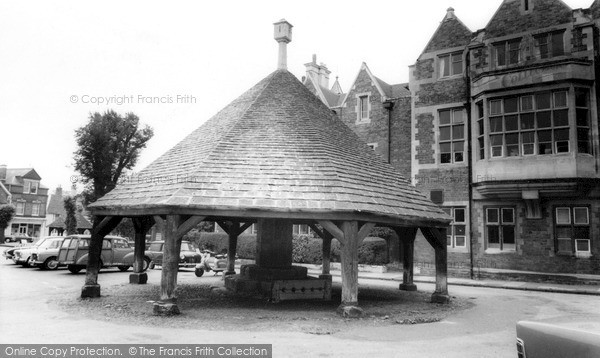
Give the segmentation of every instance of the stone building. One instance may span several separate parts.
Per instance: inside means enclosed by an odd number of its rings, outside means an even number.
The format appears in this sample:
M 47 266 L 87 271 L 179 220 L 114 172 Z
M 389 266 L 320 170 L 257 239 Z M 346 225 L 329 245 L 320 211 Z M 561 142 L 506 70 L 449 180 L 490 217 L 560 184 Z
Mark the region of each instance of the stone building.
M 409 67 L 409 93 L 404 85 L 387 85 L 372 74 L 364 63 L 355 81 L 339 106 L 331 106 L 352 129 L 378 153 L 398 169 L 454 219 L 447 235 L 450 274 L 462 276 L 484 274 L 500 269 L 563 273 L 600 273 L 600 159 L 597 82 L 600 17 L 600 1 L 594 1 L 590 8 L 573 10 L 560 0 L 504 0 L 484 29 L 473 32 L 464 25 L 450 8 L 414 65 Z M 424 239 L 417 237 L 415 265 L 424 272 L 433 267 L 433 253 Z
M 5 231 L 5 236 L 29 236 L 35 239 L 40 237 L 44 231 L 46 205 L 48 198 L 48 189 L 40 184 L 41 178 L 34 168 L 9 168 L 5 165 L 0 165 L 0 204 L 11 204 L 15 206 L 15 214 Z

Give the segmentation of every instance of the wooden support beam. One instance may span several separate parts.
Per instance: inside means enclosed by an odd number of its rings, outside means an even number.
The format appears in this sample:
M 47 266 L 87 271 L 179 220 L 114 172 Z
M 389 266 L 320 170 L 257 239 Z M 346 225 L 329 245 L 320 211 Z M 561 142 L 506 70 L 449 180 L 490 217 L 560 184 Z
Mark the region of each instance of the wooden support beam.
M 145 252 L 146 236 L 148 232 L 155 223 L 153 218 L 149 216 L 142 217 L 131 217 L 135 232 L 134 237 L 135 242 L 134 249 L 134 257 L 133 272 L 129 277 L 129 282 L 135 284 L 143 284 L 147 283 L 147 274 L 144 272 L 147 268 L 148 264 L 145 260 Z
M 432 302 L 439 303 L 448 303 L 450 300 L 447 287 L 447 260 L 446 229 L 428 228 L 420 228 L 428 242 L 434 247 L 435 252 L 436 270 L 436 286 L 435 291 L 432 296 Z
M 333 237 L 328 231 L 321 230 L 314 224 L 309 224 L 310 228 L 320 237 L 322 238 L 322 273 L 318 278 L 326 278 L 331 280 L 330 268 L 331 256 L 331 244 Z
M 398 227 L 394 229 L 402 244 L 403 248 L 403 283 L 399 285 L 399 290 L 412 291 L 417 291 L 417 286 L 413 283 L 414 271 L 414 243 L 416 236 L 417 228 Z
M 342 291 L 341 304 L 337 311 L 344 316 L 354 317 L 358 317 L 362 316 L 363 312 L 358 306 L 358 246 L 360 241 L 359 236 L 358 221 L 344 221 L 341 225 L 341 231 L 343 234 L 343 240 L 341 244 Z
M 175 234 L 178 238 L 181 238 L 193 228 L 196 226 L 206 218 L 203 216 L 193 216 L 188 218 L 178 226 L 177 230 Z
M 224 276 L 231 275 L 235 275 L 235 259 L 237 252 L 237 246 L 238 236 L 250 227 L 254 223 L 250 222 L 242 223 L 235 221 L 225 221 L 216 223 L 228 234 L 228 248 L 227 265 L 227 269 L 224 273 Z
M 106 216 L 108 217 L 95 216 L 93 222 L 92 234 L 88 251 L 88 261 L 86 271 L 86 276 L 84 285 L 82 288 L 81 298 L 85 298 L 100 297 L 100 286 L 97 282 L 98 274 L 100 267 L 102 246 L 103 238 L 118 225 L 122 218 L 115 216 Z
M 163 258 L 163 262 L 161 279 L 160 300 L 166 303 L 175 303 L 176 299 L 174 293 L 177 282 L 177 277 L 179 266 L 179 256 L 182 238 L 182 235 L 178 235 L 178 229 L 180 225 L 180 217 L 176 215 L 168 215 L 165 222 L 164 233 Z
M 344 234 L 344 232 L 334 223 L 330 221 L 324 220 L 322 221 L 318 221 L 318 223 L 342 244 L 343 244 L 345 239 Z
M 359 244 L 367 237 L 375 226 L 375 223 L 367 223 L 363 224 L 358 233 L 358 236 Z

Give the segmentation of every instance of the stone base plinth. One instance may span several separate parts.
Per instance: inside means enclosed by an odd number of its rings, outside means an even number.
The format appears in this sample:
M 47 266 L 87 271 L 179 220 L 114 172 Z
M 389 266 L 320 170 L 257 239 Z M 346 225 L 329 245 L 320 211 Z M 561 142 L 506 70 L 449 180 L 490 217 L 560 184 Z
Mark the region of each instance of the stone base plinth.
M 408 291 L 417 291 L 417 286 L 414 284 L 403 283 L 399 285 L 399 290 Z
M 236 293 L 256 295 L 266 298 L 272 302 L 278 302 L 284 300 L 312 299 L 331 300 L 331 280 L 311 277 L 306 275 L 307 269 L 303 267 L 292 266 L 287 268 L 262 268 L 255 265 L 243 265 L 239 275 L 233 275 L 225 276 L 225 288 Z
M 346 318 L 359 318 L 363 316 L 364 314 L 364 310 L 359 307 L 357 302 L 355 303 L 342 303 L 337 309 L 337 313 Z
M 159 301 L 153 303 L 153 315 L 166 316 L 179 315 L 180 311 L 176 303 L 174 302 L 165 302 Z
M 434 292 L 431 297 L 431 302 L 434 303 L 446 304 L 450 302 L 450 296 L 447 294 L 440 293 Z
M 130 284 L 146 284 L 148 279 L 147 273 L 132 273 L 131 275 L 130 273 L 129 280 Z
M 251 265 L 242 265 L 240 269 L 240 275 L 249 279 L 262 281 L 281 280 L 290 280 L 303 279 L 307 277 L 307 268 L 302 266 L 293 266 L 278 268 L 269 268 L 261 267 L 252 263 Z
M 82 287 L 81 298 L 96 298 L 101 296 L 101 292 L 100 285 L 96 284 L 94 285 L 85 285 Z

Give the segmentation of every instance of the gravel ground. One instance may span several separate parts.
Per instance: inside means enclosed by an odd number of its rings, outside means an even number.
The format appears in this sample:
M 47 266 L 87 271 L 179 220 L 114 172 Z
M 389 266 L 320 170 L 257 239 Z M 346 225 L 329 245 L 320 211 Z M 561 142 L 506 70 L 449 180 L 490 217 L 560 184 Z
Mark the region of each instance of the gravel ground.
M 178 305 L 182 314 L 170 317 L 156 316 L 152 314 L 153 303 L 159 296 L 159 284 L 138 285 L 122 284 L 102 287 L 102 297 L 95 299 L 74 299 L 70 294 L 55 298 L 50 302 L 66 312 L 89 318 L 117 323 L 122 322 L 129 324 L 166 327 L 189 328 L 202 328 L 220 330 L 278 331 L 299 332 L 321 335 L 333 334 L 342 330 L 354 328 L 403 324 L 419 324 L 439 321 L 452 314 L 470 308 L 473 304 L 470 299 L 454 297 L 449 305 L 443 305 L 430 303 L 431 292 L 407 292 L 385 287 L 360 284 L 359 303 L 366 313 L 364 317 L 359 319 L 344 319 L 335 312 L 341 298 L 341 284 L 333 283 L 332 301 L 284 301 L 274 304 L 260 298 L 237 296 L 227 291 L 220 280 L 206 280 L 201 282 L 191 283 L 179 283 L 177 289 Z

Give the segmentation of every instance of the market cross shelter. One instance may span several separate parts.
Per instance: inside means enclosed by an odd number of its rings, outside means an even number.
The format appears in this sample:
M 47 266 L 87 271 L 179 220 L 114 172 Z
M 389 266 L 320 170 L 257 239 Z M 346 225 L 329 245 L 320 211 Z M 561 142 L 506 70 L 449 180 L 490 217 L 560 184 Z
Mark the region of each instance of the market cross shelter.
M 229 261 L 225 286 L 235 292 L 260 292 L 272 300 L 302 298 L 330 299 L 329 257 L 332 238 L 341 243 L 342 279 L 342 301 L 338 311 L 343 315 L 356 316 L 363 312 L 358 306 L 358 246 L 375 225 L 388 226 L 396 231 L 403 245 L 404 280 L 399 289 L 416 290 L 412 280 L 414 239 L 419 228 L 434 249 L 436 260 L 436 288 L 431 300 L 435 302 L 448 302 L 446 229 L 451 219 L 365 144 L 320 100 L 286 69 L 286 46 L 291 40 L 291 26 L 285 19 L 275 23 L 275 38 L 279 44 L 279 68 L 235 100 L 140 173 L 143 178 L 186 177 L 194 180 L 180 181 L 145 180 L 121 184 L 89 207 L 95 217 L 85 284 L 82 290 L 82 297 L 98 297 L 101 289 L 97 282 L 102 240 L 124 217 L 132 217 L 135 228 L 135 264 L 130 283 L 145 283 L 148 277 L 142 270 L 145 235 L 154 223 L 161 222 L 165 228 L 164 262 L 161 281 L 160 302 L 154 308 L 157 313 L 178 313 L 175 294 L 180 246 L 183 236 L 201 221 L 216 221 L 229 235 Z M 318 278 L 308 277 L 305 268 L 292 265 L 292 224 L 309 224 L 323 239 L 323 274 Z M 234 265 L 237 236 L 254 223 L 258 224 L 256 264 L 243 266 L 239 274 L 235 274 Z

